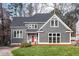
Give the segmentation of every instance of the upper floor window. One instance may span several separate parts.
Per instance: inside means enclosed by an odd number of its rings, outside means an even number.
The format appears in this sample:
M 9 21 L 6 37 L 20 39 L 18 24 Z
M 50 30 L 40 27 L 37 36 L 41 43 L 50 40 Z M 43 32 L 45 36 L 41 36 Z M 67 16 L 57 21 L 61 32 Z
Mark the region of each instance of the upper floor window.
M 13 33 L 13 37 L 16 38 L 23 38 L 23 31 L 21 30 L 14 30 Z
M 38 29 L 38 25 L 36 24 L 27 24 L 28 29 Z
M 55 19 L 54 19 L 50 21 L 50 26 L 53 27 L 58 27 L 59 25 L 59 21 Z

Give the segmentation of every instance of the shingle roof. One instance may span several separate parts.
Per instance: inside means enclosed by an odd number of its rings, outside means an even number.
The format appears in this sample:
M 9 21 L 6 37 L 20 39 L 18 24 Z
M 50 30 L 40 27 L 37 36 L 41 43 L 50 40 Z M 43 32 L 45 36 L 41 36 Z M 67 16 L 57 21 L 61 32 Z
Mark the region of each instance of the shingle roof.
M 45 22 L 54 14 L 49 14 L 51 13 L 47 14 L 49 13 L 45 14 L 37 14 L 33 16 L 29 17 L 13 17 L 12 25 L 17 26 L 17 25 L 20 26 L 24 25 L 24 22 Z
M 49 18 L 53 16 L 53 10 L 52 12 L 43 14 L 36 14 L 30 17 L 13 17 L 13 20 L 11 25 L 14 26 L 23 26 L 24 24 L 24 22 L 46 22 Z M 58 16 L 62 19 L 62 18 L 59 14 Z

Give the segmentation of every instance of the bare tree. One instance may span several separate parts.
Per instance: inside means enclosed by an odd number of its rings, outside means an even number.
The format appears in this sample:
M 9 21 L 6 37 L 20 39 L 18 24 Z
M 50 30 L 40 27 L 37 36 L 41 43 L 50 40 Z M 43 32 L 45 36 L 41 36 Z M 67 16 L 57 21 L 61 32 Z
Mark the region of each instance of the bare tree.
M 10 37 L 9 39 L 10 33 L 10 21 L 8 12 L 4 9 L 3 10 L 2 4 L 0 4 L 1 6 L 0 10 L 1 8 L 1 22 L 0 27 L 1 25 L 0 34 L 0 41 L 1 45 L 6 45 L 10 43 Z

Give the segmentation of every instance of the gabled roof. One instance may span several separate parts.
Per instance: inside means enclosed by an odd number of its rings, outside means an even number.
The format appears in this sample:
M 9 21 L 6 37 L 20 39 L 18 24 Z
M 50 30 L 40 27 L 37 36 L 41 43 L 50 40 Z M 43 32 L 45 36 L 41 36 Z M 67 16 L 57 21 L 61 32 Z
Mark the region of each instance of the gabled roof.
M 60 19 L 55 13 L 50 19 L 49 17 L 49 21 L 48 19 L 43 26 L 38 30 L 40 31 L 50 20 L 54 17 L 56 17 L 58 21 L 62 23 L 62 25 L 64 25 L 68 30 L 73 31 Z
M 13 17 L 13 20 L 11 26 L 23 26 L 25 22 L 45 22 L 50 18 L 53 16 L 54 12 L 54 10 L 49 13 L 41 14 L 36 14 L 32 16 L 28 17 Z M 60 17 L 63 21 L 63 18 L 60 11 L 58 9 L 54 9 L 57 10 L 55 12 L 59 18 Z
M 23 26 L 24 24 L 24 22 L 45 22 L 54 14 L 48 13 L 44 14 L 35 14 L 34 16 L 28 17 L 13 17 L 12 26 Z
M 24 26 L 26 21 L 27 23 L 30 22 L 45 22 L 49 20 L 53 15 L 54 14 L 54 9 L 52 12 L 43 14 L 36 14 L 32 16 L 28 17 L 13 17 L 13 22 L 12 20 L 11 26 Z M 62 21 L 66 26 L 66 29 L 67 27 L 70 31 L 71 29 L 64 23 L 64 19 L 63 16 L 62 16 L 60 11 L 56 9 L 55 10 L 56 10 L 55 13 Z M 43 24 L 42 28 L 44 26 Z

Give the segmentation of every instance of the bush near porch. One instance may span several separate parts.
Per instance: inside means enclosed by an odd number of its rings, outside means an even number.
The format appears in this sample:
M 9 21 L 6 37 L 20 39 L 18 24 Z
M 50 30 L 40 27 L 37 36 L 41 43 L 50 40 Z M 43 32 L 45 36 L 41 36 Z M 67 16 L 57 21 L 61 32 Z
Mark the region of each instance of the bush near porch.
M 19 48 L 12 51 L 13 55 L 18 56 L 79 56 L 79 46 L 34 46 L 30 47 L 24 48 Z

